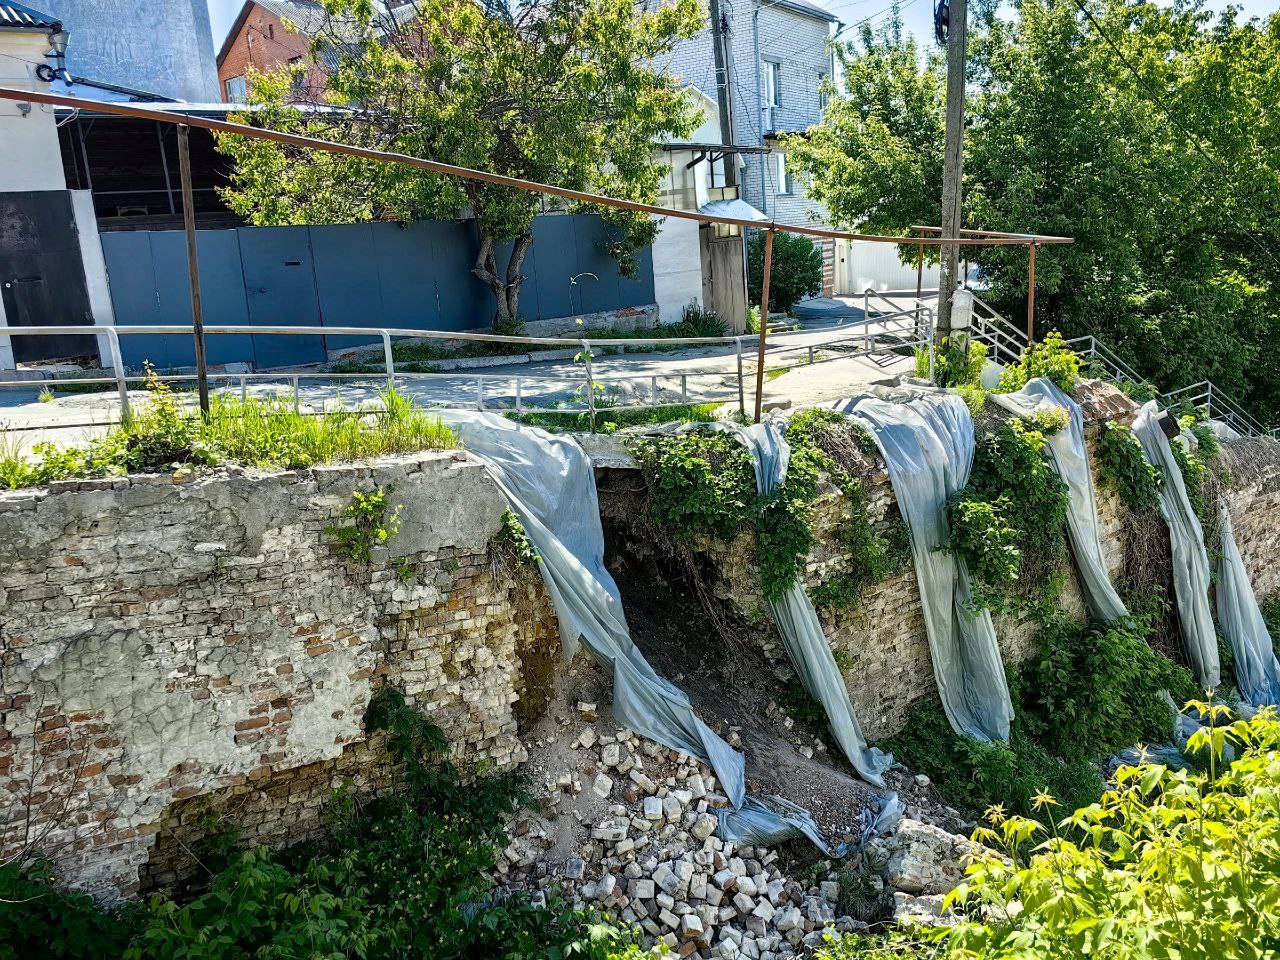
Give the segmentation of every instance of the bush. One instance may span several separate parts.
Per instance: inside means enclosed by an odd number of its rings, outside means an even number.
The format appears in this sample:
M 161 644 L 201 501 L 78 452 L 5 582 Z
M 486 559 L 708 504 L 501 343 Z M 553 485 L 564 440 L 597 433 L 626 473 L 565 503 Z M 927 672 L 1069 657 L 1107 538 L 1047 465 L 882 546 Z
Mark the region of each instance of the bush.
M 971 338 L 945 337 L 934 352 L 934 371 L 933 382 L 938 386 L 948 388 L 981 388 L 981 377 L 989 351 L 986 345 Z M 929 379 L 929 354 L 926 348 L 917 348 L 915 354 L 915 377 L 922 379 Z
M 186 902 L 160 895 L 124 914 L 107 914 L 87 898 L 54 893 L 39 870 L 20 871 L 12 864 L 0 869 L 0 960 L 51 956 L 88 960 L 217 960 L 355 957 L 383 960 L 434 960 L 445 957 L 485 960 L 578 957 L 588 960 L 640 960 L 634 933 L 559 906 L 538 909 L 520 895 L 503 895 L 489 876 L 507 839 L 503 822 L 525 796 L 511 778 L 481 778 L 464 786 L 444 755 L 447 745 L 442 733 L 384 687 L 370 701 L 365 728 L 382 732 L 406 779 L 403 790 L 359 806 L 346 796 L 334 800 L 332 833 L 322 844 L 272 853 L 263 848 L 236 851 L 228 840 L 219 841 L 220 859 L 204 858 L 216 871 Z
M 1140 442 L 1129 427 L 1109 421 L 1103 421 L 1098 447 L 1099 475 L 1101 483 L 1116 491 L 1124 504 L 1132 510 L 1143 511 L 1156 510 L 1159 505 L 1159 492 L 1164 480 L 1161 472 L 1147 460 Z
M 727 328 L 725 322 L 718 314 L 695 303 L 685 305 L 679 325 L 681 329 L 680 336 L 695 338 L 710 338 L 725 337 Z
M 1067 394 L 1072 394 L 1080 378 L 1080 361 L 1060 334 L 1055 331 L 1050 333 L 1041 341 L 1035 342 L 1026 349 L 1017 364 L 1006 367 L 1001 377 L 997 392 L 1006 393 L 1019 391 L 1029 380 L 1040 377 L 1048 378 Z
M 973 605 L 999 611 L 1017 606 L 1042 604 L 1056 597 L 1066 559 L 1065 521 L 1069 503 L 1067 487 L 1044 457 L 1046 431 L 1053 432 L 1064 425 L 1060 418 L 1033 421 L 1007 420 L 978 439 L 969 483 L 949 504 L 951 532 L 948 548 L 966 562 L 974 579 Z
M 821 249 L 810 240 L 802 236 L 780 232 L 775 234 L 773 241 L 769 312 L 789 312 L 796 302 L 808 295 L 815 295 L 821 292 L 823 283 L 823 254 Z M 747 247 L 749 295 L 753 303 L 759 304 L 762 293 L 765 235 L 765 231 L 756 231 L 750 236 Z

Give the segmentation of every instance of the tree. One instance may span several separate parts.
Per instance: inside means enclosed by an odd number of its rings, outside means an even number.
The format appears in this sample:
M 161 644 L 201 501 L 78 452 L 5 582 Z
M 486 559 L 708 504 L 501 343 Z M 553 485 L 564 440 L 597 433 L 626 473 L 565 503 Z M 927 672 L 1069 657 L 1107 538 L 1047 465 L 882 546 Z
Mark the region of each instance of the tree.
M 769 310 L 773 312 L 788 312 L 803 296 L 820 293 L 823 280 L 823 257 L 821 249 L 804 236 L 779 232 L 774 237 L 771 262 Z M 765 235 L 764 231 L 756 231 L 748 240 L 748 255 L 749 295 L 754 302 L 759 303 L 762 293 Z
M 251 99 L 259 108 L 245 122 L 635 201 L 654 202 L 663 172 L 652 145 L 664 137 L 687 137 L 696 126 L 696 114 L 677 79 L 654 69 L 654 62 L 701 26 L 697 0 L 678 0 L 647 11 L 627 0 L 524 0 L 511 4 L 470 0 L 418 0 L 391 13 L 376 13 L 373 0 L 325 0 L 325 22 L 313 39 L 313 57 L 328 69 L 323 111 L 297 109 L 294 79 L 305 67 L 252 77 Z M 310 152 L 236 135 L 221 135 L 219 147 L 236 161 L 226 198 L 233 209 L 254 224 L 333 223 L 474 216 L 480 243 L 472 272 L 493 291 L 497 330 L 518 329 L 522 266 L 533 244 L 531 225 L 546 199 L 529 191 L 429 174 L 406 166 Z M 626 274 L 635 272 L 634 253 L 654 240 L 657 224 L 649 216 L 611 209 L 599 210 L 612 227 L 610 251 Z M 505 270 L 499 267 L 498 247 L 512 244 Z
M 1075 244 L 1042 249 L 1037 261 L 1036 327 L 1075 336 L 1094 333 L 1165 390 L 1209 378 L 1228 391 L 1248 397 L 1263 415 L 1280 414 L 1280 360 L 1268 346 L 1280 327 L 1280 120 L 1272 105 L 1280 100 L 1280 17 L 1240 23 L 1232 10 L 1214 17 L 1190 0 L 1167 6 L 1118 0 L 1085 0 L 1089 12 L 1124 56 L 1125 64 L 1072 0 L 1019 4 L 1014 20 L 1001 20 L 990 6 L 980 12 L 972 35 L 965 171 L 966 220 L 969 227 L 1073 236 Z M 926 157 L 941 157 L 941 72 L 935 57 L 921 59 L 891 26 L 844 51 L 849 76 L 843 96 L 832 103 L 807 144 L 791 144 L 792 155 L 814 179 L 815 190 L 842 223 L 901 233 L 913 222 L 935 222 L 940 182 L 926 167 Z M 1012 315 L 1021 315 L 1027 293 L 1026 250 L 1018 246 L 971 250 L 990 287 L 988 300 Z

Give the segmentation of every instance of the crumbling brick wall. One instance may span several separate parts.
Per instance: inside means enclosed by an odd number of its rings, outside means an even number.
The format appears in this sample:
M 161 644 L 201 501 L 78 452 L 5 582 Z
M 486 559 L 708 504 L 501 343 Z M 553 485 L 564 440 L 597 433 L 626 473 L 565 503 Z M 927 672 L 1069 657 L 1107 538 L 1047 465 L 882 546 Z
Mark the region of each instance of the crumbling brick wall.
M 554 620 L 539 579 L 493 552 L 506 502 L 480 465 L 459 453 L 429 453 L 366 464 L 267 474 L 224 468 L 182 485 L 166 475 L 57 483 L 47 489 L 0 494 L 0 808 L 0 857 L 27 847 L 49 854 L 67 882 L 110 898 L 137 892 L 142 871 L 155 883 L 171 879 L 184 869 L 170 849 L 148 868 L 158 833 L 181 838 L 182 805 L 216 793 L 252 814 L 246 837 L 282 842 L 308 835 L 319 821 L 312 811 L 354 770 L 371 790 L 385 785 L 385 761 L 367 746 L 361 720 L 374 684 L 391 682 L 446 732 L 462 765 L 508 770 L 524 758 L 514 706 L 521 695 L 540 703 L 525 674 L 547 678 L 546 662 L 559 650 Z M 341 554 L 325 528 L 339 521 L 354 489 L 389 488 L 400 531 L 367 565 Z

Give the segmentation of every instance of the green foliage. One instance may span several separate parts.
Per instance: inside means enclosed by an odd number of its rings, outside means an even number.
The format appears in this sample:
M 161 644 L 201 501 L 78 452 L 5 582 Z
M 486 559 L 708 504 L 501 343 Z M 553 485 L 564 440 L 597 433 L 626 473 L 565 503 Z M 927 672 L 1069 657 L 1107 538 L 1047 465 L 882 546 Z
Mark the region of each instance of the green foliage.
M 985 7 L 971 17 L 964 162 L 966 219 L 985 228 L 1071 235 L 1074 244 L 1040 248 L 1036 272 L 1037 329 L 1096 335 L 1146 378 L 1167 388 L 1209 379 L 1272 417 L 1280 405 L 1280 359 L 1271 348 L 1280 318 L 1280 261 L 1269 242 L 1280 216 L 1280 156 L 1274 103 L 1280 102 L 1280 35 L 1273 16 L 1248 20 L 1236 9 L 1213 14 L 1202 4 L 1143 4 L 1098 0 L 1088 5 L 1101 30 L 1086 21 L 1074 0 Z M 893 17 L 841 49 L 845 86 L 828 104 L 822 122 L 787 144 L 789 161 L 812 178 L 811 192 L 839 223 L 876 232 L 904 234 L 909 224 L 934 222 L 941 198 L 946 66 L 937 51 L 924 56 Z M 1022 247 L 991 247 L 973 253 L 991 287 L 983 297 L 1008 316 L 1022 315 L 1028 290 L 1027 253 Z
M 0 865 L 0 960 L 29 960 L 40 956 L 60 960 L 119 960 L 133 932 L 135 915 L 129 910 L 116 914 L 106 912 L 85 894 L 59 891 L 52 886 L 53 877 L 47 863 L 39 862 L 23 865 L 13 861 Z
M 1098 447 L 1098 461 L 1100 481 L 1117 492 L 1124 503 L 1132 510 L 1145 511 L 1157 509 L 1159 505 L 1159 492 L 1164 480 L 1161 472 L 1147 460 L 1140 442 L 1128 426 L 1108 421 L 1103 421 Z
M 1037 655 L 1023 667 L 1024 723 L 1048 749 L 1059 756 L 1088 759 L 1113 754 L 1137 744 L 1167 740 L 1173 725 L 1173 710 L 1166 697 L 1168 692 L 1181 701 L 1197 692 L 1189 672 L 1151 648 L 1146 641 L 1148 625 L 1138 621 L 1119 621 L 1108 624 L 1074 624 L 1059 616 L 1042 626 L 1037 637 Z
M 742 445 L 728 434 L 691 432 L 664 437 L 645 438 L 633 442 L 632 448 L 643 471 L 651 494 L 650 509 L 655 521 L 670 532 L 675 539 L 688 542 L 698 535 L 709 535 L 724 540 L 731 539 L 754 515 L 756 496 L 754 474 L 749 455 Z
M 1154 764 L 1121 767 L 1099 803 L 1076 811 L 1051 827 L 995 814 L 974 837 L 1010 858 L 987 857 L 969 867 L 967 882 L 949 896 L 969 918 L 941 935 L 946 955 L 981 960 L 1094 956 L 1149 960 L 1175 956 L 1192 960 L 1241 960 L 1271 956 L 1280 948 L 1280 815 L 1274 802 L 1280 783 L 1276 752 L 1280 745 L 1280 726 L 1273 711 L 1230 723 L 1223 706 L 1191 705 L 1208 711 L 1209 721 L 1189 746 L 1203 748 L 1211 757 L 1208 772 L 1173 771 Z M 1224 769 L 1223 748 L 1229 739 L 1244 746 L 1240 758 Z M 1053 797 L 1037 801 L 1048 812 L 1058 805 Z
M 914 708 L 903 731 L 882 744 L 910 769 L 927 774 L 947 802 L 971 814 L 998 804 L 1008 809 L 1030 814 L 1033 796 L 1046 789 L 1072 803 L 1084 805 L 1094 801 L 1102 792 L 1102 780 L 1095 766 L 1087 760 L 1058 758 L 1030 738 L 1019 719 L 1014 721 L 1008 743 L 990 743 L 954 734 L 939 704 Z
M 1191 452 L 1180 440 L 1176 439 L 1170 442 L 1170 450 L 1179 468 L 1190 506 L 1202 525 L 1207 525 L 1209 521 L 1205 489 L 1205 485 L 1208 471 L 1205 462 L 1196 454 Z
M 788 312 L 803 296 L 820 294 L 822 287 L 823 259 L 821 248 L 804 236 L 777 232 L 774 237 L 771 261 L 769 312 Z M 748 293 L 752 302 L 759 305 L 762 294 L 765 236 L 764 231 L 756 231 L 750 236 L 747 246 Z
M 760 331 L 760 309 L 758 303 L 748 308 L 744 327 L 745 333 L 758 335 Z
M 506 544 L 519 561 L 532 565 L 540 563 L 541 559 L 517 515 L 508 507 L 503 515 L 501 528 L 497 536 L 498 540 Z
M 1027 347 L 1017 363 L 1006 367 L 1000 378 L 997 392 L 1006 393 L 1019 391 L 1030 379 L 1043 377 L 1049 379 L 1067 394 L 1072 394 L 1080 378 L 1080 360 L 1058 332 L 1052 331 L 1044 338 Z
M 684 307 L 680 321 L 674 325 L 679 331 L 670 335 L 699 338 L 712 338 L 725 337 L 727 330 L 726 322 L 715 312 L 693 302 Z M 663 327 L 660 334 L 667 335 L 667 330 Z
M 341 517 L 350 523 L 326 526 L 325 533 L 335 541 L 341 551 L 352 559 L 365 564 L 370 562 L 372 549 L 385 545 L 398 534 L 400 505 L 387 516 L 388 500 L 392 488 L 378 487 L 369 492 L 353 491 L 350 503 L 342 510 Z
M 82 448 L 37 444 L 32 448 L 37 459 L 28 458 L 14 441 L 0 448 L 0 486 L 14 488 L 43 485 L 53 480 L 77 477 L 98 477 L 167 470 L 182 466 L 227 462 L 265 468 L 299 468 L 327 462 L 340 462 L 427 449 L 445 449 L 458 446 L 455 434 L 438 419 L 417 408 L 408 398 L 389 389 L 380 392 L 382 407 L 376 414 L 336 409 L 314 417 L 296 411 L 282 398 L 242 399 L 225 395 L 213 395 L 209 417 L 188 416 L 166 384 L 149 372 L 150 399 L 142 412 L 118 428 Z
M 947 547 L 966 562 L 973 577 L 972 607 L 1000 610 L 1052 601 L 1060 588 L 1062 571 L 1066 561 L 1065 521 L 1069 503 L 1066 486 L 1044 457 L 1045 434 L 1042 429 L 1061 429 L 1061 421 L 1029 422 L 1006 420 L 978 439 L 969 484 L 949 503 L 950 538 Z
M 1125 380 L 1120 385 L 1123 392 L 1137 403 L 1143 404 L 1159 398 L 1159 391 L 1150 382 Z
M 699 120 L 679 78 L 658 68 L 679 40 L 696 34 L 704 18 L 694 0 L 648 8 L 602 0 L 534 0 L 515 6 L 418 0 L 411 17 L 395 17 L 366 0 L 326 0 L 320 21 L 310 28 L 312 57 L 324 63 L 325 89 L 309 96 L 330 105 L 360 104 L 361 109 L 319 113 L 293 110 L 295 68 L 252 78 L 253 124 L 636 201 L 655 202 L 665 166 L 651 144 L 689 136 Z M 235 163 L 225 198 L 236 213 L 258 225 L 452 219 L 468 209 L 474 217 L 480 241 L 472 273 L 495 295 L 495 326 L 507 333 L 520 328 L 519 296 L 525 261 L 533 244 L 531 222 L 544 205 L 541 195 L 495 184 L 441 177 L 410 167 L 298 150 L 233 134 L 219 134 L 219 146 Z M 653 240 L 658 224 L 649 215 L 606 209 L 610 234 L 603 246 L 626 274 L 636 269 L 635 251 Z M 511 258 L 500 266 L 496 248 L 511 241 Z
M 933 381 L 937 386 L 951 388 L 981 388 L 981 377 L 988 353 L 987 345 L 967 337 L 944 337 L 934 354 L 934 372 Z M 921 379 L 929 379 L 929 354 L 925 348 L 915 348 L 915 376 Z
M 722 404 L 708 404 L 678 405 L 633 409 L 617 409 L 597 414 L 596 432 L 612 433 L 625 427 L 655 425 L 676 422 L 713 422 L 717 419 L 716 412 Z M 553 432 L 591 432 L 590 415 L 585 413 L 550 410 L 540 410 L 505 414 L 509 419 Z
M 964 400 L 969 409 L 971 416 L 976 419 L 984 411 L 988 392 L 980 386 L 968 385 L 962 385 L 954 388 L 954 392 Z
M 338 795 L 331 809 L 332 832 L 322 843 L 274 853 L 226 844 L 217 870 L 184 902 L 158 894 L 132 912 L 108 915 L 87 898 L 54 893 L 37 869 L 23 874 L 12 865 L 0 868 L 0 959 L 11 960 L 50 956 L 84 960 L 205 960 L 349 958 L 372 960 L 568 960 L 641 960 L 634 932 L 557 905 L 537 909 L 519 894 L 501 895 L 489 877 L 507 837 L 503 823 L 527 797 L 511 778 L 481 778 L 465 784 L 445 755 L 448 745 L 441 731 L 407 705 L 398 693 L 383 687 L 372 698 L 365 718 L 368 732 L 382 731 L 406 781 L 401 791 L 357 804 L 350 796 Z
M 1267 628 L 1268 632 L 1272 639 L 1273 646 L 1280 654 L 1280 591 L 1276 591 L 1260 602 L 1260 610 Z

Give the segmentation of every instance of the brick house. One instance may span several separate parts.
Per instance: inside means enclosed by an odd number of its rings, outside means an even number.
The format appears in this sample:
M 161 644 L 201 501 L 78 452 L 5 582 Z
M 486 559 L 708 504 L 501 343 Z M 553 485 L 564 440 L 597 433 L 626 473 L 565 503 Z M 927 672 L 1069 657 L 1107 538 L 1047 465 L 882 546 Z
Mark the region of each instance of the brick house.
M 309 64 L 308 70 L 294 86 L 299 99 L 307 99 L 324 88 L 324 67 L 312 61 L 309 39 L 324 21 L 324 9 L 320 3 L 307 0 L 246 0 L 230 29 L 217 55 L 217 65 L 220 94 L 224 102 L 246 102 L 249 72 L 267 73 L 292 64 Z

